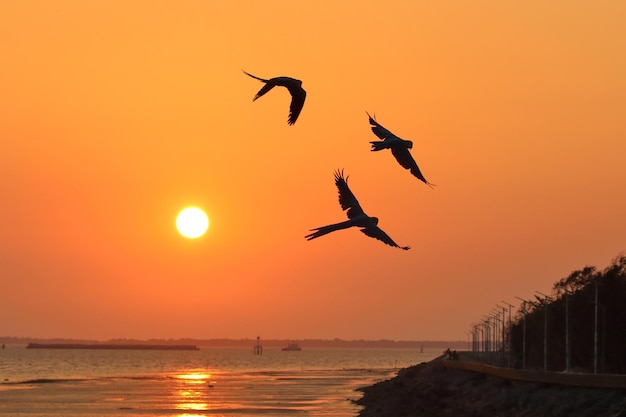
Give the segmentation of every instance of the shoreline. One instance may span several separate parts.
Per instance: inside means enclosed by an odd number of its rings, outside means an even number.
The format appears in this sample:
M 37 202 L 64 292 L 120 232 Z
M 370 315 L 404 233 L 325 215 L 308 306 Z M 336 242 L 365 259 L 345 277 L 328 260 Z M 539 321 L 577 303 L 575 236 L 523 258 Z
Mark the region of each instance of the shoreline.
M 468 417 L 495 416 L 520 417 L 537 416 L 566 417 L 605 417 L 626 416 L 626 391 L 617 389 L 573 387 L 527 382 L 515 382 L 466 370 L 444 367 L 445 358 L 441 357 L 400 370 L 395 377 L 358 390 L 364 395 L 355 403 L 364 407 L 357 417 L 406 417 L 421 416 L 425 417 L 462 416 Z

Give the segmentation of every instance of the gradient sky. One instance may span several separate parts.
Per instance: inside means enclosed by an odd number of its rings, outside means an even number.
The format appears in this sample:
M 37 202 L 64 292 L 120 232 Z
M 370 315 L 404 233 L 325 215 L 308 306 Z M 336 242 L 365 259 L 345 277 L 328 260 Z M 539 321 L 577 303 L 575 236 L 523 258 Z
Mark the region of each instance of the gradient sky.
M 604 269 L 626 246 L 626 1 L 356 1 L 163 1 L 155 0 L 39 1 L 25 0 L 0 3 L 0 335 L 32 337 L 113 338 L 318 338 L 418 340 L 465 339 L 470 326 L 503 300 L 516 304 L 515 296 L 530 297 L 536 291 L 548 292 L 555 281 L 588 264 Z M 310 242 L 303 239 L 309 229 L 347 219 L 339 206 L 332 173 L 344 167 L 352 190 L 367 213 L 380 218 L 379 226 L 409 252 L 389 247 L 354 230 L 340 231 Z M 412 152 L 427 179 L 437 185 L 433 191 L 399 167 L 389 152 L 370 153 L 371 132 L 365 111 L 394 133 L 415 143 Z M 263 78 L 284 75 L 301 79 L 309 95 L 296 125 L 287 126 L 289 94 L 280 88 L 252 103 L 261 83 L 242 74 L 242 68 Z M 211 219 L 209 232 L 197 241 L 182 238 L 174 228 L 177 212 L 189 205 L 201 206 Z

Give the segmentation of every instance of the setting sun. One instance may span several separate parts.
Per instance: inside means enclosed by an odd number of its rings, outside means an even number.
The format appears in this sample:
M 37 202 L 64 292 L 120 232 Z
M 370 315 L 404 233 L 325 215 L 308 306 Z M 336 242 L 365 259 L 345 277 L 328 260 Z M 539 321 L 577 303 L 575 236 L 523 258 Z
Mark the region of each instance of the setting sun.
M 209 227 L 209 221 L 207 216 L 201 209 L 194 207 L 187 207 L 178 214 L 176 221 L 176 225 L 177 229 L 182 236 L 189 238 L 197 238 L 203 235 Z

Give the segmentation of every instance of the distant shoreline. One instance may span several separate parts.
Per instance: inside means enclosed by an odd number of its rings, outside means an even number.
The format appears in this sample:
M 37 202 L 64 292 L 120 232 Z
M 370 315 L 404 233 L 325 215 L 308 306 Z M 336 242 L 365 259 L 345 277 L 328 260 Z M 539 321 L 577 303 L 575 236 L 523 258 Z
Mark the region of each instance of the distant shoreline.
M 30 344 L 53 344 L 120 345 L 157 345 L 161 346 L 190 345 L 201 347 L 235 347 L 252 348 L 256 343 L 257 339 L 229 339 L 225 338 L 213 339 L 194 339 L 190 338 L 178 339 L 151 339 L 147 340 L 127 339 L 115 339 L 104 341 L 80 339 L 54 338 L 45 339 L 41 338 L 9 337 L 0 337 L 0 344 L 26 346 Z M 443 350 L 447 348 L 461 350 L 467 349 L 467 342 L 461 341 L 409 341 L 381 340 L 305 339 L 261 339 L 260 342 L 263 348 L 281 348 L 292 342 L 296 341 L 304 348 L 384 348 L 439 349 Z
M 94 344 L 72 343 L 30 343 L 25 347 L 28 349 L 88 349 L 111 350 L 200 350 L 196 345 L 174 345 L 152 344 L 116 344 L 102 343 Z

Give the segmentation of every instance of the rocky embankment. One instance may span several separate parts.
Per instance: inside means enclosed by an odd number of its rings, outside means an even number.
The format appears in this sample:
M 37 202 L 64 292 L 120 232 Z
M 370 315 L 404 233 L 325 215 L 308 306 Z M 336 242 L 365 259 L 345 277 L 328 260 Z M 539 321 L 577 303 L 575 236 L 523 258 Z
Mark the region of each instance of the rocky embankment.
M 507 380 L 483 375 L 479 373 L 443 367 L 443 357 L 401 370 L 396 377 L 362 389 L 363 397 L 356 402 L 365 408 L 359 413 L 359 417 L 538 417 L 626 417 L 626 392 L 621 390 L 568 387 L 531 383 L 513 383 Z

